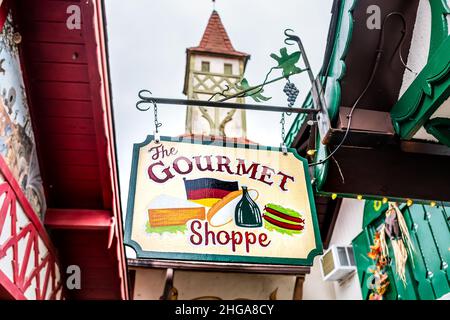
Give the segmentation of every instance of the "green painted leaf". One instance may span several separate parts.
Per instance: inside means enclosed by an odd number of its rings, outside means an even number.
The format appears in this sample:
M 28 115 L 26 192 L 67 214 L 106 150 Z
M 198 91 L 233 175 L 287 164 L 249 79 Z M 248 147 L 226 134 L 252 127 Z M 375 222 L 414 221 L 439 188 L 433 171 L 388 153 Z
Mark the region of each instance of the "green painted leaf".
M 249 91 L 245 93 L 244 97 L 252 97 L 255 102 L 266 101 L 270 100 L 272 98 L 270 97 L 266 97 L 262 95 L 262 92 L 264 92 L 264 90 L 260 88 L 256 88 L 254 89 Z M 236 84 L 236 88 L 241 91 L 247 90 L 251 88 L 249 84 L 247 79 L 243 78 L 240 82 L 239 84 Z
M 280 57 L 275 54 L 271 54 L 270 57 L 271 57 L 278 62 L 278 66 L 275 68 L 284 70 L 283 71 L 283 76 L 287 77 L 290 75 L 301 72 L 300 68 L 296 66 L 296 64 L 299 60 L 301 55 L 301 51 L 297 51 L 291 54 L 288 54 L 287 49 L 286 47 L 280 49 Z
M 149 233 L 157 233 L 161 234 L 165 232 L 171 233 L 175 233 L 179 232 L 184 233 L 187 229 L 186 225 L 168 226 L 155 227 L 151 227 L 149 223 L 147 221 L 146 228 L 146 232 Z

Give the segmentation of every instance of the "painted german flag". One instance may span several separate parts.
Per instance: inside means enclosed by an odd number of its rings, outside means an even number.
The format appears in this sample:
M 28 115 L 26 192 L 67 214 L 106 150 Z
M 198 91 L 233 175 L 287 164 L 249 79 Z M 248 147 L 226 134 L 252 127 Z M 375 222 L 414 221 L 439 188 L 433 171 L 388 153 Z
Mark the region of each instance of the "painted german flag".
M 210 207 L 223 198 L 231 192 L 239 190 L 238 181 L 224 181 L 216 179 L 210 178 L 200 178 L 191 180 L 184 179 L 185 189 L 186 189 L 187 199 L 205 206 Z

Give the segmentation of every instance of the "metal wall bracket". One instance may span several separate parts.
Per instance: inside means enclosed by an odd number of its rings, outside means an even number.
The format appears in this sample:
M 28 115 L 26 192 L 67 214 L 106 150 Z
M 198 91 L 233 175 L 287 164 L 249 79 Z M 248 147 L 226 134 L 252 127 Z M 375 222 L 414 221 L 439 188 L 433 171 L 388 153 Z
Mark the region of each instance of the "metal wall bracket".
M 321 110 L 317 109 L 305 108 L 293 108 L 280 106 L 268 105 L 247 104 L 226 102 L 207 101 L 201 100 L 173 99 L 169 98 L 149 97 L 141 96 L 140 92 L 139 95 L 140 100 L 136 104 L 139 110 L 144 111 L 146 110 L 138 106 L 142 104 L 150 103 L 163 104 L 173 105 L 190 106 L 199 106 L 215 108 L 243 109 L 246 110 L 267 111 L 272 112 L 281 112 L 306 113 L 310 114 L 317 113 Z

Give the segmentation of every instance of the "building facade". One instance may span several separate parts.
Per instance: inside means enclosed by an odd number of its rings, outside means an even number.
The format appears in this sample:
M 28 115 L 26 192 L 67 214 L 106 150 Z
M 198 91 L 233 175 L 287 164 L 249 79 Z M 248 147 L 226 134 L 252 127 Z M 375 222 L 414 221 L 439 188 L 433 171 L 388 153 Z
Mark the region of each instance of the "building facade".
M 128 299 L 126 266 L 122 236 L 115 151 L 109 88 L 102 6 L 101 1 L 67 2 L 2 0 L 0 4 L 0 223 L 0 299 Z
M 301 107 L 314 108 L 318 100 L 325 113 L 300 113 L 288 133 L 285 143 L 308 161 L 324 254 L 314 259 L 313 265 L 295 269 L 260 268 L 253 266 L 211 264 L 202 270 L 195 262 L 139 259 L 131 249 L 125 254 L 111 98 L 103 1 L 0 0 L 0 300 L 101 299 L 346 299 L 427 300 L 448 299 L 450 291 L 450 192 L 448 187 L 450 152 L 450 0 L 334 0 L 324 63 L 317 77 L 324 90 L 311 91 Z M 188 99 L 219 101 L 223 96 L 236 93 L 232 87 L 242 80 L 250 55 L 234 48 L 218 13 L 213 10 L 198 46 L 187 48 L 184 93 Z M 184 136 L 204 136 L 251 145 L 247 138 L 246 112 L 242 110 L 187 106 Z M 244 104 L 244 96 L 230 100 Z
M 338 204 L 331 216 L 332 223 L 322 230 L 322 236 L 326 238 L 325 247 L 351 247 L 354 253 L 354 272 L 333 281 L 324 281 L 325 258 L 317 258 L 311 273 L 305 280 L 304 299 L 446 299 L 449 295 L 449 211 L 448 170 L 443 169 L 450 158 L 448 138 L 450 79 L 448 1 L 334 1 L 327 48 L 323 65 L 318 77 L 325 89 L 323 94 L 331 126 L 323 134 L 317 129 L 324 123 L 319 119 L 298 116 L 286 141 L 307 157 L 307 150 L 316 150 L 310 158 L 314 183 L 317 196 Z M 384 232 L 388 227 L 402 225 L 401 237 Z M 394 216 L 404 222 L 393 222 L 390 218 L 395 208 Z M 310 119 L 319 121 L 312 126 L 306 123 Z M 304 103 L 305 108 L 310 105 L 310 97 Z M 403 247 L 405 252 L 398 254 Z
M 186 52 L 186 69 L 183 93 L 190 99 L 197 100 L 210 100 L 215 101 L 223 97 L 214 94 L 225 91 L 229 94 L 237 93 L 234 87 L 242 78 L 250 55 L 235 50 L 217 12 L 213 10 L 199 45 L 195 47 L 188 48 Z M 246 138 L 246 115 L 245 110 L 228 109 L 188 106 L 186 117 L 186 134 L 221 136 Z M 231 100 L 240 103 L 244 103 L 244 98 L 237 98 Z

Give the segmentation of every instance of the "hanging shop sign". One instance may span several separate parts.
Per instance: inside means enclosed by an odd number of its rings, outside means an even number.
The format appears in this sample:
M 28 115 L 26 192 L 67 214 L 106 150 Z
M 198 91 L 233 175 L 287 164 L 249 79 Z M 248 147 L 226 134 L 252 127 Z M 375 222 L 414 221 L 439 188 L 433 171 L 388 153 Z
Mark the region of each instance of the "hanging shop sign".
M 317 220 L 307 163 L 291 148 L 286 155 L 278 148 L 232 144 L 221 141 L 195 141 L 191 139 L 162 137 L 157 143 L 151 135 L 144 143 L 134 145 L 125 233 L 125 242 L 135 250 L 138 258 L 208 261 L 219 262 L 240 262 L 265 264 L 312 265 L 314 257 L 322 252 Z

